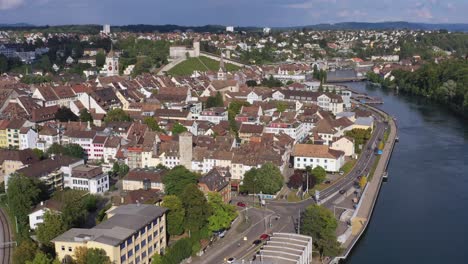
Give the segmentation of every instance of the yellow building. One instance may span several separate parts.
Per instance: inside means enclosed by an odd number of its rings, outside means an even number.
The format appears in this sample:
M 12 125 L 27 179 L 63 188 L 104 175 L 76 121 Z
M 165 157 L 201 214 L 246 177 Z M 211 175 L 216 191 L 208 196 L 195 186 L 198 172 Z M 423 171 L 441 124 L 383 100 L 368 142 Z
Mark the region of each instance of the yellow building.
M 6 128 L 7 138 L 7 142 L 8 148 L 10 148 L 19 149 L 20 145 L 20 137 L 19 139 L 20 130 L 23 126 L 26 120 L 22 120 L 16 119 L 15 120 L 11 120 L 8 124 Z
M 9 121 L 10 120 L 1 120 L 0 123 L 0 148 L 8 148 L 7 133 L 7 128 Z
M 108 211 L 108 219 L 91 229 L 72 228 L 51 241 L 55 244 L 55 250 L 59 259 L 62 260 L 67 257 L 74 257 L 75 252 L 78 247 L 95 248 L 104 250 L 112 263 L 120 264 L 141 263 L 151 263 L 151 257 L 155 254 L 159 254 L 164 251 L 167 245 L 166 236 L 166 215 L 167 209 L 165 208 L 147 204 L 129 204 L 113 208 Z

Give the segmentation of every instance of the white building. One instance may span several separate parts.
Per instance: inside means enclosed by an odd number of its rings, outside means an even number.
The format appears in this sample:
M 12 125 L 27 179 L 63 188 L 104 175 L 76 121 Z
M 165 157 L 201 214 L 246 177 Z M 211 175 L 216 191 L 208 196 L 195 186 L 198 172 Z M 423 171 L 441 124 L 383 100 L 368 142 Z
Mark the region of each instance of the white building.
M 104 26 L 103 24 L 103 28 L 102 32 L 105 34 L 110 34 L 111 32 L 111 28 L 109 24 L 105 24 Z
M 227 26 L 226 28 L 226 32 L 234 32 L 234 26 Z
M 38 133 L 30 127 L 24 127 L 20 129 L 19 137 L 20 139 L 20 144 L 19 148 L 20 150 L 27 149 L 32 149 L 36 148 L 36 146 L 38 138 Z
M 101 167 L 97 167 L 86 165 L 81 165 L 73 168 L 71 174 L 64 183 L 64 187 L 68 187 L 72 189 L 78 190 L 82 190 L 87 191 L 92 194 L 102 194 L 109 190 L 109 179 L 108 175 L 103 172 Z
M 43 201 L 35 207 L 29 215 L 29 221 L 30 229 L 34 230 L 36 229 L 38 224 L 40 224 L 44 222 L 44 216 L 46 212 L 56 213 L 60 213 L 61 208 L 61 204 L 58 202 L 54 200 L 46 200 L 48 201 Z
M 344 136 L 342 137 L 337 139 L 331 143 L 330 149 L 341 151 L 345 153 L 345 156 L 353 156 L 355 153 L 355 147 L 354 140 L 351 138 Z
M 318 166 L 323 168 L 329 172 L 339 172 L 341 167 L 345 164 L 345 153 L 341 151 L 334 150 L 325 145 L 301 144 L 296 144 L 293 149 L 292 155 L 294 158 L 294 169 L 304 169 L 307 167 L 311 167 L 312 169 Z
M 327 94 L 323 94 L 317 97 L 317 104 L 322 108 L 335 114 L 342 112 L 343 112 L 344 105 L 342 97 L 338 95 L 329 93 Z
M 263 29 L 263 33 L 266 35 L 271 33 L 271 28 L 267 27 L 266 27 L 264 28 Z
M 210 123 L 218 124 L 222 121 L 227 121 L 228 119 L 228 114 L 227 110 L 223 107 L 214 107 L 203 110 L 198 117 L 198 120 L 202 120 L 212 122 Z

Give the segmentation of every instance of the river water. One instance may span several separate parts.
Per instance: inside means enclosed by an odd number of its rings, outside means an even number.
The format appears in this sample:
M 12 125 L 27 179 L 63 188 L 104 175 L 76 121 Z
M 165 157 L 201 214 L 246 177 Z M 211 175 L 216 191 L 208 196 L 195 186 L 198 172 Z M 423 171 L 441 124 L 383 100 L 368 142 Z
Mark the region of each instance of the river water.
M 384 104 L 379 107 L 397 118 L 400 142 L 396 145 L 388 170 L 390 179 L 383 185 L 368 229 L 356 246 L 346 262 L 348 264 L 371 264 L 422 263 L 427 264 L 468 263 L 468 121 L 454 116 L 442 106 L 419 98 L 402 95 L 394 95 L 393 91 L 376 88 L 366 87 L 364 83 L 348 83 L 347 85 L 359 91 L 383 98 Z

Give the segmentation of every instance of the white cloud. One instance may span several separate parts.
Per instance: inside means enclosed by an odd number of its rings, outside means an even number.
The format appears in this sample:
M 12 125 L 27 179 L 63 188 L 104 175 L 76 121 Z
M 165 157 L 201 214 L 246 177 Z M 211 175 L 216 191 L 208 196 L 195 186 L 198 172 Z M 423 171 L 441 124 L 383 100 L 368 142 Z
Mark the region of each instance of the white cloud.
M 24 0 L 0 0 L 0 10 L 7 10 L 15 8 L 23 4 L 24 2 Z
M 335 4 L 337 0 L 311 0 L 300 3 L 286 4 L 285 7 L 295 9 L 309 9 L 313 8 L 319 3 L 324 3 Z
M 424 8 L 417 10 L 414 11 L 414 14 L 419 18 L 428 20 L 433 18 L 433 16 L 431 12 L 428 8 L 424 7 Z

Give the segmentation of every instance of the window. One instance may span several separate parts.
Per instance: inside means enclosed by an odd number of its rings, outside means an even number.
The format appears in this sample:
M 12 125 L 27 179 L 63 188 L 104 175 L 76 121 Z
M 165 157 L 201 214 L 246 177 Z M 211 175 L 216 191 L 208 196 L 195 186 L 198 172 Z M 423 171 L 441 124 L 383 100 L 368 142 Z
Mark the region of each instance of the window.
M 135 263 L 138 263 L 136 264 L 140 263 L 140 258 L 138 255 L 135 260 Z
M 124 242 L 120 244 L 120 248 L 121 250 L 125 248 L 126 244 L 125 246 L 125 242 Z
M 155 237 L 158 235 L 158 231 L 156 230 L 153 234 L 154 238 Z
M 142 240 L 141 245 L 141 247 L 144 247 L 146 244 L 146 240 Z
M 149 246 L 148 250 L 148 254 L 150 254 L 150 256 L 153 251 L 153 247 L 151 246 Z
M 133 254 L 133 250 L 129 249 L 131 250 L 129 250 L 127 256 L 128 254 L 128 258 L 130 258 Z
M 122 255 L 124 256 L 121 256 L 121 263 L 124 263 L 126 260 L 126 255 Z
M 140 231 L 142 235 L 146 232 L 146 227 L 143 227 Z
M 152 235 L 150 235 L 152 234 L 148 235 L 148 242 L 151 242 L 152 240 Z
M 140 249 L 140 245 L 138 244 L 136 245 L 135 246 L 135 253 L 139 251 Z
M 146 251 L 143 251 L 142 254 L 142 259 L 146 258 L 147 254 Z
M 72 247 L 68 247 L 68 251 L 71 252 L 72 252 Z
M 65 246 L 61 246 L 61 250 L 64 251 L 65 251 Z
M 131 236 L 130 238 L 127 239 L 127 245 L 128 245 L 132 244 L 133 240 Z

